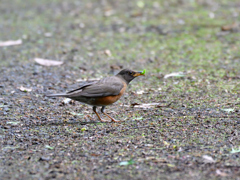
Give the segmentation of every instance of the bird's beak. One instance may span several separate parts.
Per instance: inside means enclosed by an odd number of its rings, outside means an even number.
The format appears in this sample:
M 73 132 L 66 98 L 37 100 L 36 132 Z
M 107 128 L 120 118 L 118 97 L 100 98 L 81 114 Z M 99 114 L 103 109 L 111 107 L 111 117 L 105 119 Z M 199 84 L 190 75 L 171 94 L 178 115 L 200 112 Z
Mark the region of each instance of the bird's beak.
M 135 77 L 143 75 L 145 75 L 146 70 L 145 69 L 142 71 L 136 72 L 133 76 Z

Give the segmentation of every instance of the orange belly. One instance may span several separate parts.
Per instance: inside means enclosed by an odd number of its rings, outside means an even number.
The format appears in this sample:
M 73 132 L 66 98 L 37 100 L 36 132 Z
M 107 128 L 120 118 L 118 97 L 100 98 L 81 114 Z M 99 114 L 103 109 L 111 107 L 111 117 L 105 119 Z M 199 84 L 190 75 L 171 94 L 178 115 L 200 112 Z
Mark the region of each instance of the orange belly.
M 126 89 L 127 85 L 124 81 L 123 83 L 124 85 L 122 89 L 118 95 L 112 96 L 108 96 L 95 98 L 94 102 L 91 103 L 95 105 L 98 106 L 104 106 L 112 104 L 118 100 L 120 99 L 120 98 L 124 93 Z
M 100 106 L 104 106 L 112 104 L 118 100 L 119 100 L 121 96 L 119 95 L 115 95 L 117 96 L 109 96 L 96 98 L 94 102 L 92 103 L 95 105 Z

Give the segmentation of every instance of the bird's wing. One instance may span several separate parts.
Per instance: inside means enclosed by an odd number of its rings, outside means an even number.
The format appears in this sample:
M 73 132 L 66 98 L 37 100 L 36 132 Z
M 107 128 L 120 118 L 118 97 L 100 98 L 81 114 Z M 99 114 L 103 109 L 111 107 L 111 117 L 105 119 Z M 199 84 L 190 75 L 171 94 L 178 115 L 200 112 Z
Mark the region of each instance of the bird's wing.
M 98 82 L 99 81 L 92 81 L 94 82 L 90 82 L 83 85 L 76 89 L 72 90 L 68 92 L 67 91 L 67 95 L 69 95 L 73 93 L 76 94 L 74 93 L 78 93 L 82 92 L 83 88 L 84 88 Z
M 102 79 L 97 82 L 83 87 L 83 88 L 72 91 L 68 92 L 69 98 L 74 97 L 82 96 L 83 97 L 101 97 L 114 95 L 118 95 L 124 86 L 122 80 L 115 76 L 111 77 L 110 77 Z

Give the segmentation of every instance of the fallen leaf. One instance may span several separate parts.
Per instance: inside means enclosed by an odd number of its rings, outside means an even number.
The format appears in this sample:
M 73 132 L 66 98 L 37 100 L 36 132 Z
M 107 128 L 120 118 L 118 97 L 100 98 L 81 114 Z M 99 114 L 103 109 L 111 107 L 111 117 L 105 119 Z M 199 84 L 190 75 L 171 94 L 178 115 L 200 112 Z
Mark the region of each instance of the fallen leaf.
M 62 102 L 65 104 L 69 104 L 71 100 L 70 98 L 65 98 Z
M 174 72 L 176 73 L 171 73 L 164 76 L 165 80 L 166 79 L 170 77 L 184 77 L 186 74 L 182 72 Z
M 46 66 L 58 66 L 63 64 L 63 62 L 61 61 L 50 60 L 46 59 L 37 58 L 33 59 L 36 60 L 34 61 L 41 65 Z
M 1 149 L 15 149 L 20 147 L 18 146 L 6 146 Z
M 100 156 L 100 154 L 97 154 L 93 153 L 89 155 L 96 157 Z
M 153 156 L 148 156 L 150 157 L 146 157 L 145 160 L 155 160 L 157 158 Z
M 55 148 L 48 145 L 46 145 L 45 148 L 48 149 L 53 150 Z
M 163 141 L 163 143 L 165 146 L 169 146 L 171 144 L 166 141 Z
M 110 9 L 109 9 L 105 11 L 104 15 L 108 17 L 114 14 L 116 12 L 114 10 Z
M 144 118 L 142 117 L 137 117 L 133 118 L 133 120 L 142 120 Z
M 143 8 L 145 6 L 144 1 L 139 1 L 138 0 L 137 5 L 139 8 Z
M 120 167 L 121 166 L 131 165 L 135 163 L 134 162 L 133 160 L 128 160 L 130 161 L 124 161 L 119 163 Z
M 234 108 L 228 108 L 226 109 L 221 109 L 221 110 L 226 112 L 229 113 L 234 111 Z
M 168 167 L 175 167 L 175 165 L 173 164 L 167 164 Z
M 31 92 L 33 90 L 31 88 L 27 88 L 22 86 L 18 88 L 20 91 L 25 92 Z
M 20 123 L 21 122 L 13 122 L 10 121 L 6 123 L 9 124 L 16 125 Z
M 140 95 L 144 93 L 144 90 L 140 90 L 135 93 Z
M 138 11 L 133 13 L 132 12 L 131 17 L 138 17 L 143 15 L 144 14 Z
M 240 152 L 240 148 L 238 149 L 231 148 L 233 149 L 229 152 L 232 153 L 236 153 Z
M 44 33 L 44 36 L 47 37 L 51 37 L 52 35 L 52 33 L 48 32 Z
M 145 144 L 146 147 L 153 147 L 153 144 Z
M 22 44 L 22 40 L 20 38 L 19 40 L 15 40 L 15 41 L 12 40 L 0 42 L 0 47 L 11 46 L 18 45 Z
M 238 28 L 238 25 L 235 21 L 234 23 L 222 26 L 221 29 L 223 31 L 232 31 Z
M 205 163 L 215 163 L 216 162 L 212 157 L 207 155 L 203 155 L 202 158 L 203 158 Z
M 215 18 L 215 14 L 212 12 L 210 12 L 209 15 L 210 18 L 213 19 Z
M 141 105 L 139 103 L 132 103 L 131 106 Z M 126 104 L 126 106 L 127 106 L 127 105 Z
M 7 105 L 1 104 L 0 103 L 0 108 L 3 107 L 7 107 Z
M 110 57 L 112 56 L 111 51 L 108 49 L 107 48 L 104 52 L 104 54 Z
M 45 157 L 43 156 L 39 158 L 39 161 L 48 161 L 52 159 L 49 157 Z
M 80 113 L 70 112 L 68 113 L 75 116 L 82 116 L 84 115 Z
M 149 109 L 154 107 L 158 105 L 160 105 L 160 103 L 147 103 L 145 104 L 133 105 L 133 106 L 138 108 Z
M 135 103 L 131 104 L 131 108 L 132 107 L 136 108 L 149 109 L 157 107 L 159 108 L 162 107 L 169 107 L 172 103 L 173 102 L 170 103 L 166 105 L 161 105 L 161 103 L 151 103 L 141 104 Z M 123 106 L 128 106 L 126 105 L 125 105 Z
M 173 149 L 177 149 L 177 145 L 173 145 Z
M 22 96 L 23 99 L 30 99 L 31 101 L 31 97 L 27 96 Z
M 216 173 L 218 175 L 223 176 L 224 177 L 229 175 L 223 172 L 218 169 L 217 168 Z

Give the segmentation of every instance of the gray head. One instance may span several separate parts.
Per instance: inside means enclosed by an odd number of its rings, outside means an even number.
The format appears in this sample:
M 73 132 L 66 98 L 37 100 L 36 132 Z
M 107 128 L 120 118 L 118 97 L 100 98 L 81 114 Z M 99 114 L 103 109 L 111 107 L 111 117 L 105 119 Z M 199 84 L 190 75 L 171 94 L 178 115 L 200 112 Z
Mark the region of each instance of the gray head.
M 132 81 L 135 77 L 140 76 L 145 74 L 145 70 L 141 72 L 137 72 L 129 69 L 124 69 L 120 71 L 116 76 L 117 76 L 123 79 L 128 83 Z

